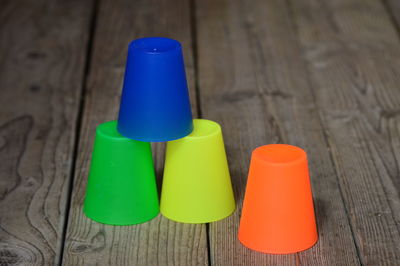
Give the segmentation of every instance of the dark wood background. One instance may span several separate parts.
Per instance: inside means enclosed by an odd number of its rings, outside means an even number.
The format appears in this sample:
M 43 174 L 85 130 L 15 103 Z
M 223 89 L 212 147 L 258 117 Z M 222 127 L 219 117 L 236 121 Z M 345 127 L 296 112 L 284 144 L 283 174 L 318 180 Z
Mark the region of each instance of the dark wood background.
M 400 0 L 191 0 L 167 1 L 163 0 L 0 0 L 0 265 L 250 265 L 400 265 Z M 177 39 L 183 43 L 194 116 L 215 120 L 222 125 L 238 209 L 231 217 L 215 223 L 194 225 L 175 223 L 160 216 L 142 225 L 114 227 L 96 223 L 83 216 L 82 208 L 95 128 L 100 123 L 115 119 L 118 111 L 127 46 L 130 40 L 146 36 L 162 36 Z M 290 255 L 267 255 L 248 250 L 237 241 L 237 232 L 251 149 L 268 143 L 287 143 L 300 146 L 308 152 L 320 242 L 310 250 Z M 153 145 L 158 178 L 162 176 L 164 144 Z

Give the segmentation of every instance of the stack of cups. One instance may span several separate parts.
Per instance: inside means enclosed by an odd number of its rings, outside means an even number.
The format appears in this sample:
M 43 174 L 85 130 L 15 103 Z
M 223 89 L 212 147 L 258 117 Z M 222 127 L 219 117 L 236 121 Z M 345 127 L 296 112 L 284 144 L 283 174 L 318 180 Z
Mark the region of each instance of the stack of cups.
M 235 205 L 223 140 L 221 128 L 216 122 L 203 119 L 192 119 L 192 116 L 181 45 L 178 41 L 166 38 L 143 38 L 130 42 L 118 121 L 112 121 L 102 124 L 97 127 L 94 147 L 83 212 L 90 218 L 101 223 L 116 225 L 128 225 L 146 222 L 156 216 L 159 212 L 158 196 L 150 142 L 168 142 L 161 198 L 161 213 L 168 218 L 179 222 L 192 223 L 204 223 L 219 220 L 228 216 L 234 211 Z
M 190 223 L 205 223 L 217 221 L 230 215 L 235 210 L 235 205 L 221 127 L 214 121 L 192 118 L 181 44 L 175 40 L 164 38 L 142 38 L 132 42 L 129 46 L 123 90 L 118 121 L 111 121 L 97 126 L 94 148 L 83 212 L 90 218 L 101 223 L 116 225 L 130 225 L 146 222 L 161 213 L 166 217 L 177 222 Z M 298 147 L 282 144 L 274 144 L 260 147 L 253 151 L 239 231 L 239 240 L 247 247 L 260 252 L 282 254 L 302 251 L 314 245 L 318 238 L 315 220 L 308 170 L 306 153 Z M 160 205 L 159 203 L 150 142 L 167 142 L 166 158 Z

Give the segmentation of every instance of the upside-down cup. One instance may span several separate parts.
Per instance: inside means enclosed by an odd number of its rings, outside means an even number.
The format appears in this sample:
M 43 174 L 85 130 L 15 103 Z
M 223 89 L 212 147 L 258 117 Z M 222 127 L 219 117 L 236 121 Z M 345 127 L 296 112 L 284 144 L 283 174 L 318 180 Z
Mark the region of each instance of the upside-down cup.
M 223 140 L 221 128 L 217 123 L 209 120 L 199 119 L 194 119 L 194 131 L 187 137 L 167 143 L 166 157 L 161 197 L 160 206 L 160 212 L 166 217 L 177 222 L 190 223 L 204 223 L 213 222 L 224 218 L 230 215 L 235 209 L 235 204 Z
M 132 41 L 129 46 L 120 108 L 118 122 L 118 131 L 125 137 L 141 141 L 152 142 L 157 142 L 168 141 L 178 139 L 190 134 L 193 129 L 191 109 L 188 90 L 181 44 L 177 41 L 172 39 L 152 37 L 154 38 L 143 38 Z
M 110 121 L 97 126 L 93 153 L 92 158 L 84 205 L 84 214 L 93 220 L 101 223 L 115 225 L 131 225 L 145 222 L 156 216 L 159 212 L 158 197 L 150 143 L 142 142 L 129 139 L 122 136 L 117 132 L 116 125 L 116 121 Z
M 287 254 L 305 250 L 313 246 L 318 239 L 307 160 L 306 152 L 299 147 L 283 144 L 274 144 L 258 147 L 253 151 L 250 166 L 238 236 L 242 244 L 249 248 L 260 252 L 276 254 Z

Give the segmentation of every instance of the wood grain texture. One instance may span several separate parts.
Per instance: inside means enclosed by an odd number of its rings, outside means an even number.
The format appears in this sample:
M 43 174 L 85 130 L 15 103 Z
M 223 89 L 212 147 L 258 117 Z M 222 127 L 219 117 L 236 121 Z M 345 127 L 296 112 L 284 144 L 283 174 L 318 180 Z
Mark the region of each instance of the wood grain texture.
M 400 136 L 400 42 L 396 31 L 381 1 L 367 0 L 337 0 L 333 1 L 305 0 L 303 1 L 292 1 L 293 11 L 311 78 L 319 109 L 329 142 L 340 184 L 361 260 L 364 265 L 400 265 L 400 236 L 399 232 L 400 218 L 399 140 Z
M 193 60 L 190 27 L 190 6 L 188 1 L 176 1 L 172 4 L 168 1 L 145 0 L 139 1 L 115 1 L 109 0 L 101 2 L 98 14 L 93 49 L 93 55 L 87 88 L 77 162 L 68 230 L 64 256 L 64 265 L 202 265 L 208 264 L 207 253 L 207 238 L 205 225 L 180 224 L 167 220 L 160 215 L 149 222 L 133 226 L 107 226 L 92 221 L 84 216 L 82 209 L 95 131 L 97 124 L 116 119 L 118 110 L 128 44 L 132 39 L 149 36 L 171 37 L 182 42 L 184 48 L 187 72 L 194 111 L 196 100 L 194 90 Z M 163 144 L 155 144 L 154 149 L 155 161 L 158 177 L 162 175 L 164 148 Z
M 0 11 L 0 265 L 53 265 L 59 261 L 66 210 L 66 200 L 69 183 L 79 102 L 84 69 L 87 38 L 92 7 L 92 1 L 39 1 L 2 1 Z
M 290 8 L 285 1 L 274 0 L 266 1 L 197 1 L 197 14 L 200 98 L 203 117 L 218 121 L 222 126 L 238 208 L 232 217 L 210 225 L 211 264 L 216 265 L 356 265 L 360 264 L 351 230 L 344 206 L 335 170 L 323 131 L 308 78 Z M 254 252 L 242 246 L 237 239 L 237 232 L 251 151 L 255 148 L 270 143 L 288 143 L 302 147 L 308 152 L 319 235 L 319 241 L 313 248 L 304 252 L 288 255 L 270 255 Z

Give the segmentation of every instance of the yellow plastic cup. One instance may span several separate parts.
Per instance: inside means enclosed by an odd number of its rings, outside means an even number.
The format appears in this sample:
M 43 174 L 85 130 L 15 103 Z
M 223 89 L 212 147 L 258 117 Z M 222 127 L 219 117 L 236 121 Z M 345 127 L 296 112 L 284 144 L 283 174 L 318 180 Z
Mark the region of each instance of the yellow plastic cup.
M 160 212 L 167 218 L 178 222 L 189 223 L 207 223 L 223 219 L 230 215 L 235 209 L 235 203 L 226 156 L 223 140 L 221 128 L 219 124 L 210 120 L 200 119 L 193 119 L 194 129 L 190 135 L 180 139 L 168 142 L 167 147 L 161 198 L 160 207 Z

